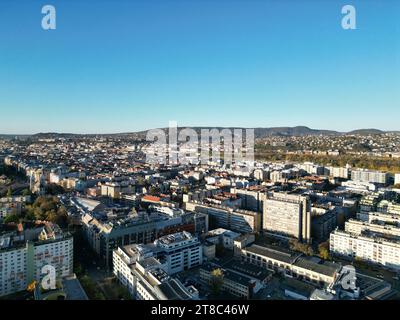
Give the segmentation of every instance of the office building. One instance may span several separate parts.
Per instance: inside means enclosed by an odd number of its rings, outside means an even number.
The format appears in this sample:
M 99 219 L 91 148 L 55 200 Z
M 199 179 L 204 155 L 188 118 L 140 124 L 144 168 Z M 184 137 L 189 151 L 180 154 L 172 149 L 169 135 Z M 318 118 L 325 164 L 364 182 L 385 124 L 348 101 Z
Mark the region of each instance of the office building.
M 303 242 L 311 242 L 311 206 L 309 198 L 305 196 L 293 195 L 281 193 L 268 193 L 266 198 L 264 201 L 263 224 L 262 228 L 265 233 L 278 237 L 291 238 L 296 238 Z
M 187 210 L 207 214 L 209 218 L 210 228 L 222 228 L 231 230 L 237 232 L 242 233 L 246 233 L 259 232 L 261 228 L 261 212 L 250 211 L 248 210 L 237 209 L 209 203 L 206 204 L 194 202 L 189 202 L 185 204 Z

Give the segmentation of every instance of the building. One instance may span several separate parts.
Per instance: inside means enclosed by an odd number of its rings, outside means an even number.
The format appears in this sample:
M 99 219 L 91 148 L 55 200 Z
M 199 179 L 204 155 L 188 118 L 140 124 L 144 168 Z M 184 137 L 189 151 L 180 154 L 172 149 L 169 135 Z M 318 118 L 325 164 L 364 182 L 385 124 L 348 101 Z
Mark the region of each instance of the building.
M 400 240 L 400 225 L 392 223 L 392 221 L 388 221 L 388 219 L 384 222 L 380 220 L 374 220 L 370 222 L 355 220 L 356 219 L 351 219 L 345 222 L 345 231 L 354 234 L 361 235 L 367 233 L 371 233 L 375 235 L 384 236 L 382 237 L 388 236 L 392 238 Z
M 217 229 L 210 230 L 205 236 L 206 241 L 210 242 L 216 245 L 222 245 L 225 249 L 232 250 L 233 250 L 235 240 L 242 236 L 241 235 L 240 233 L 233 232 L 233 231 L 221 228 L 217 228 Z
M 53 266 L 56 271 L 56 275 L 58 279 L 71 275 L 73 271 L 73 240 L 70 234 L 62 232 L 57 225 L 46 223 L 45 225 L 32 229 L 25 230 L 21 235 L 16 232 L 7 233 L 0 235 L 0 296 L 12 294 L 21 291 L 26 290 L 28 285 L 34 281 L 40 282 L 42 275 L 42 268 L 47 265 Z
M 174 241 L 166 244 L 155 243 L 152 245 L 130 245 L 119 248 L 113 251 L 113 272 L 116 276 L 122 285 L 126 287 L 133 297 L 138 300 L 185 300 L 198 299 L 198 291 L 192 286 L 185 287 L 180 281 L 169 274 L 168 270 L 176 271 L 171 268 L 175 264 L 176 257 L 175 252 L 169 250 L 178 242 Z M 197 247 L 201 249 L 198 258 L 191 255 L 191 252 L 198 251 L 190 247 L 193 243 L 189 244 L 192 239 L 189 234 L 177 235 L 176 233 L 175 238 L 181 237 L 183 241 L 188 241 L 184 246 L 181 242 L 180 252 L 184 256 L 180 259 L 182 270 L 185 266 L 192 266 L 200 262 L 202 251 L 201 246 Z M 169 240 L 163 238 L 164 242 Z M 191 257 L 186 258 L 186 255 Z
M 235 194 L 240 198 L 242 199 L 242 208 L 246 210 L 249 210 L 258 212 L 262 212 L 263 210 L 263 204 L 265 197 L 265 187 L 259 186 L 253 186 L 246 189 L 243 189 L 231 188 L 231 193 Z
M 223 278 L 222 283 L 221 290 L 238 298 L 245 299 L 251 299 L 255 293 L 257 293 L 262 287 L 261 283 L 255 279 L 238 272 L 232 270 L 228 270 L 220 267 L 211 263 L 206 263 L 200 267 L 200 279 L 204 282 L 208 284 L 212 283 L 213 271 L 218 269 L 222 272 Z
M 373 193 L 365 196 L 361 199 L 359 205 L 361 214 L 362 213 L 364 213 L 373 211 L 377 211 L 377 207 L 382 198 L 382 195 L 378 193 Z
M 254 244 L 242 249 L 241 256 L 242 260 L 281 274 L 286 277 L 295 278 L 315 284 L 319 286 L 327 286 L 335 282 L 336 277 L 341 268 L 341 265 L 334 263 L 322 260 L 316 257 L 309 257 L 302 254 L 278 247 L 267 245 L 262 246 Z
M 263 223 L 262 230 L 268 234 L 279 237 L 290 238 L 295 238 L 305 242 L 311 242 L 311 204 L 309 198 L 305 196 L 293 195 L 281 193 L 268 193 L 264 202 Z
M 335 230 L 330 237 L 330 251 L 332 253 L 352 259 L 358 258 L 371 263 L 378 264 L 387 268 L 399 271 L 400 269 L 400 242 L 397 240 L 393 240 L 368 234 L 363 235 L 355 234 L 345 231 Z
M 105 261 L 107 266 L 111 269 L 112 259 L 112 251 L 120 246 L 132 244 L 146 244 L 152 242 L 161 236 L 179 231 L 188 231 L 197 234 L 208 231 L 208 217 L 202 214 L 185 212 L 176 216 L 172 216 L 160 212 L 154 211 L 150 213 L 140 212 L 135 216 L 127 216 L 129 217 L 113 220 L 109 220 L 98 216 L 94 213 L 87 213 L 82 216 L 82 225 L 85 236 L 93 250 Z
M 214 204 L 206 204 L 194 202 L 190 202 L 186 203 L 186 210 L 207 214 L 209 216 L 210 228 L 222 228 L 231 230 L 236 232 L 243 233 L 248 233 L 259 232 L 261 228 L 261 213 L 253 211 L 238 209 L 231 208 L 218 205 Z
M 202 264 L 203 260 L 203 250 L 198 238 L 193 236 L 189 232 L 183 232 L 167 235 L 155 240 L 154 244 L 163 254 L 166 260 L 168 274 L 172 274 L 186 270 Z
M 352 170 L 351 173 L 351 179 L 355 181 L 374 183 L 385 185 L 388 183 L 389 179 L 389 174 L 385 172 L 368 170 L 364 169 L 359 169 L 357 170 Z
M 380 221 L 378 222 L 390 223 L 393 225 L 400 225 L 400 215 L 387 213 L 379 212 L 366 212 L 362 213 L 360 212 L 358 213 L 357 214 L 357 219 L 361 221 L 362 221 L 371 223 Z
M 22 203 L 18 201 L 12 201 L 10 197 L 10 201 L 1 201 L 2 200 L 8 198 L 3 198 L 1 199 L 0 199 L 0 221 L 8 216 L 8 215 L 15 214 L 19 215 L 21 213 Z
M 400 185 L 400 173 L 396 173 L 394 177 L 394 184 L 396 185 Z
M 317 213 L 313 211 L 311 227 L 311 232 L 312 238 L 319 241 L 323 241 L 329 238 L 330 233 L 337 227 L 337 216 L 338 214 L 336 208 L 331 209 L 333 210 L 325 210 L 323 209 Z
M 359 181 L 347 180 L 349 181 L 345 181 L 341 182 L 342 189 L 356 193 L 364 194 L 366 193 L 367 194 L 377 189 L 375 184 L 369 182 Z
M 337 178 L 348 179 L 350 176 L 350 171 L 348 168 L 344 167 L 335 167 L 331 166 L 326 168 L 329 170 L 329 175 L 332 177 Z
M 376 208 L 378 212 L 387 213 L 389 214 L 400 215 L 400 204 L 398 203 L 393 202 L 385 200 L 381 200 L 377 205 Z

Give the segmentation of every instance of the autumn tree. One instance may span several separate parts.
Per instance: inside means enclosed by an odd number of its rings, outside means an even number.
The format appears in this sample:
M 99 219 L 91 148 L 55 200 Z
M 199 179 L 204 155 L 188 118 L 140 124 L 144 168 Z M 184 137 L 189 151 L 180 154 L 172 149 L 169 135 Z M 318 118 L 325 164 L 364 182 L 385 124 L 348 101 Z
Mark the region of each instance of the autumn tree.
M 214 295 L 218 295 L 220 292 L 224 281 L 223 277 L 224 278 L 222 269 L 218 268 L 211 271 L 211 279 L 210 283 L 211 287 L 211 290 Z
M 326 242 L 322 242 L 318 247 L 319 255 L 321 258 L 326 260 L 330 258 L 329 251 L 329 243 L 327 240 Z

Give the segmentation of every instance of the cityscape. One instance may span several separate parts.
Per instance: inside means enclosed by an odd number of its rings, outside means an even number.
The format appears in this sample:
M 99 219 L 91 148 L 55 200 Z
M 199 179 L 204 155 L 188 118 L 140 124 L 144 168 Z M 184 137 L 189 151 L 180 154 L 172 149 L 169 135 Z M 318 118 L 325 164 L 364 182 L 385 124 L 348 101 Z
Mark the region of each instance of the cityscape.
M 143 316 L 229 315 L 247 316 L 277 303 L 279 308 L 301 301 L 328 301 L 342 303 L 400 302 L 400 1 L 316 1 L 312 0 L 164 1 L 89 1 L 28 1 L 0 2 L 0 212 L 0 304 L 46 301 L 100 301 L 148 309 Z
M 331 136 L 322 134 L 285 136 L 275 135 L 257 138 L 254 163 L 250 166 L 246 161 L 228 164 L 222 160 L 182 164 L 150 164 L 145 159 L 155 145 L 145 140 L 142 133 L 103 135 L 44 134 L 2 137 L 0 144 L 1 169 L 0 182 L 1 256 L 1 296 L 7 299 L 129 299 L 144 300 L 283 299 L 320 300 L 399 299 L 400 247 L 400 170 L 376 170 L 374 159 L 392 164 L 390 168 L 400 168 L 400 133 L 363 130 Z M 332 164 L 288 160 L 266 161 L 265 145 L 280 150 L 275 155 L 324 155 Z M 54 266 L 56 274 L 55 288 L 42 289 L 43 268 L 47 265 Z M 334 163 L 344 155 L 351 157 L 346 165 L 340 166 Z M 363 158 L 366 167 L 359 168 L 349 164 Z

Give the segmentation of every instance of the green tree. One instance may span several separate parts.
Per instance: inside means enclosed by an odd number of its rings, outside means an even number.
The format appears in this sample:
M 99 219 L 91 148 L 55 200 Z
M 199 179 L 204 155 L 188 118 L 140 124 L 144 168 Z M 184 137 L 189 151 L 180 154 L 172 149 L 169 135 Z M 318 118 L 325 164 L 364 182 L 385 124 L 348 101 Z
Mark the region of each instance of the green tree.
M 149 189 L 149 194 L 152 195 L 158 195 L 160 192 L 160 188 L 155 186 L 151 186 Z
M 7 195 L 5 195 L 9 198 L 13 196 L 12 195 L 13 193 L 11 188 L 8 188 L 7 193 Z
M 7 216 L 4 219 L 4 223 L 19 223 L 20 219 L 20 217 L 16 214 L 11 214 Z
M 31 191 L 28 189 L 24 189 L 22 192 L 22 196 L 27 196 L 31 195 Z

